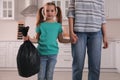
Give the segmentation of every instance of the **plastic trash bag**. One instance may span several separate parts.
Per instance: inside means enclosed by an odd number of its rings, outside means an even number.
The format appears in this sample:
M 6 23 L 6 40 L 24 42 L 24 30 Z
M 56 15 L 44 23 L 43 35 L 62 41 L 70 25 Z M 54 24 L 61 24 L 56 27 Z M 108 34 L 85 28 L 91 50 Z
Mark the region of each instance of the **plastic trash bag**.
M 20 31 L 21 33 L 22 31 L 23 36 L 27 36 L 28 30 L 29 30 L 29 26 L 25 27 L 22 27 Z
M 32 43 L 32 41 L 31 43 L 28 39 L 28 41 L 24 41 L 23 44 L 20 45 L 17 56 L 17 66 L 19 75 L 23 77 L 29 77 L 39 72 L 40 66 L 40 56 L 37 49 L 36 48 Z

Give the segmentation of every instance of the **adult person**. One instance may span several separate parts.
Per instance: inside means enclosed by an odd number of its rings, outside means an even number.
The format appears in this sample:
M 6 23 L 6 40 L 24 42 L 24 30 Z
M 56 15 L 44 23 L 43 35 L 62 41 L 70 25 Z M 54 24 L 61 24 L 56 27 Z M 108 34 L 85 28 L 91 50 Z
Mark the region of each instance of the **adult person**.
M 70 36 L 72 43 L 72 50 L 73 64 L 72 62 L 73 75 L 72 80 L 82 80 L 82 76 L 84 65 L 85 58 L 86 52 L 87 50 L 88 60 L 88 71 L 89 69 L 88 76 L 88 80 L 99 80 L 100 72 L 101 56 L 101 52 L 102 42 L 103 40 L 103 48 L 107 48 L 108 46 L 108 44 L 106 32 L 106 23 L 104 11 L 104 0 L 70 0 L 70 4 L 69 8 L 68 13 L 69 24 Z

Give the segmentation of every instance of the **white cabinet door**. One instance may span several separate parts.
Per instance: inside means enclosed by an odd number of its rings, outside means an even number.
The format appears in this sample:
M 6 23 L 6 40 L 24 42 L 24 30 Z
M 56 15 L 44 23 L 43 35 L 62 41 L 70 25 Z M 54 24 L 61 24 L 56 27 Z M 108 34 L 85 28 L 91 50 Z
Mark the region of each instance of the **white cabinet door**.
M 115 42 L 113 41 L 114 42 L 110 41 L 109 42 L 109 47 L 106 49 L 102 49 L 101 58 L 101 68 L 115 68 L 115 54 L 116 56 L 115 51 L 116 46 L 115 48 Z M 88 59 L 86 54 L 85 64 L 85 68 L 88 68 Z
M 72 57 L 69 55 L 70 56 L 66 55 L 59 55 L 57 59 L 57 62 L 56 67 L 61 68 L 71 68 L 72 66 Z
M 71 68 L 72 66 L 72 62 L 71 49 L 71 44 L 64 44 L 60 43 L 59 46 L 59 54 L 58 55 L 56 67 L 61 68 Z
M 115 68 L 115 57 L 116 53 L 115 52 L 115 47 L 116 49 L 115 44 L 117 42 L 111 41 L 109 43 L 109 47 L 106 49 L 102 49 L 101 60 L 101 68 Z
M 7 42 L 3 41 L 4 42 L 0 42 L 0 67 L 7 68 L 16 68 L 17 66 L 16 58 L 17 56 L 18 50 L 20 46 L 23 43 L 18 41 L 14 42 L 15 41 L 11 42 Z M 120 43 L 118 44 L 118 42 L 116 47 L 116 45 L 116 42 L 112 41 L 109 41 L 109 48 L 107 49 L 102 49 L 102 55 L 101 64 L 101 68 L 117 68 L 115 67 L 119 65 L 119 67 L 116 67 L 120 70 L 119 58 L 119 54 Z M 56 67 L 59 68 L 72 68 L 72 61 L 71 48 L 71 44 L 59 44 L 60 49 L 59 52 L 58 56 L 57 61 Z M 88 63 L 87 58 L 86 56 L 85 64 L 85 68 L 89 67 L 88 66 Z M 117 45 L 118 46 L 119 46 L 119 48 L 117 48 L 117 52 L 116 53 L 116 50 Z M 37 44 L 34 45 L 37 46 Z M 117 63 L 115 62 L 116 60 L 117 62 Z M 117 53 L 117 56 L 116 55 L 116 54 Z M 118 59 L 115 59 L 116 58 Z
M 59 55 L 71 55 L 71 44 L 67 43 L 65 44 L 59 44 Z
M 116 46 L 116 54 L 115 58 L 117 71 L 120 73 L 120 41 L 117 41 Z
M 7 55 L 7 61 L 8 65 L 7 63 L 6 67 L 17 67 L 17 61 L 16 61 L 18 50 L 20 46 L 22 43 L 23 42 L 9 42 L 8 45 L 9 46 L 8 51 L 9 51 Z
M 7 57 L 8 49 L 7 51 L 8 47 L 7 42 L 0 42 L 0 67 L 6 67 L 7 62 L 6 59 L 7 61 Z
M 19 45 L 20 47 L 21 42 L 17 41 L 19 42 L 9 41 L 1 41 L 0 44 L 0 67 L 7 68 L 11 68 L 18 67 L 16 66 L 17 62 L 16 64 L 16 58 L 18 51 Z

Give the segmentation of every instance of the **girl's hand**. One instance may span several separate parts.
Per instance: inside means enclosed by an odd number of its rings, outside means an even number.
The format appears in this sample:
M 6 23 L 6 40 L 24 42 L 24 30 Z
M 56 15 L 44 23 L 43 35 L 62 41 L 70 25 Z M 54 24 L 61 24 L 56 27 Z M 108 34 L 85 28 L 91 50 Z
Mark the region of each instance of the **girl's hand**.
M 104 49 L 108 48 L 108 42 L 106 37 L 103 37 L 103 47 Z
M 71 43 L 74 44 L 77 42 L 78 38 L 76 34 L 75 33 L 71 33 L 70 35 Z
M 29 40 L 29 36 L 23 36 L 23 40 L 25 41 Z

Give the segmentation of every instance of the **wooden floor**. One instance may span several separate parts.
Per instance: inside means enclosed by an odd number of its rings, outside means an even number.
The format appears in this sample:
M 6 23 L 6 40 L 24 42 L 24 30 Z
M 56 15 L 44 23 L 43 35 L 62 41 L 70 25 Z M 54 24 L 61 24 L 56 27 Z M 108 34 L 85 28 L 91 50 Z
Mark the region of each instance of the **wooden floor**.
M 5 71 L 7 70 L 3 71 L 4 70 L 0 71 L 0 80 L 37 80 L 37 75 L 31 76 L 33 77 L 25 78 L 19 76 L 17 71 L 13 70 L 14 71 Z M 72 80 L 71 77 L 72 74 L 71 71 L 55 71 L 54 78 L 54 80 Z M 102 72 L 100 78 L 100 80 L 120 80 L 120 74 L 116 73 L 108 72 L 110 73 Z M 87 80 L 87 72 L 84 72 L 83 76 L 83 80 Z

